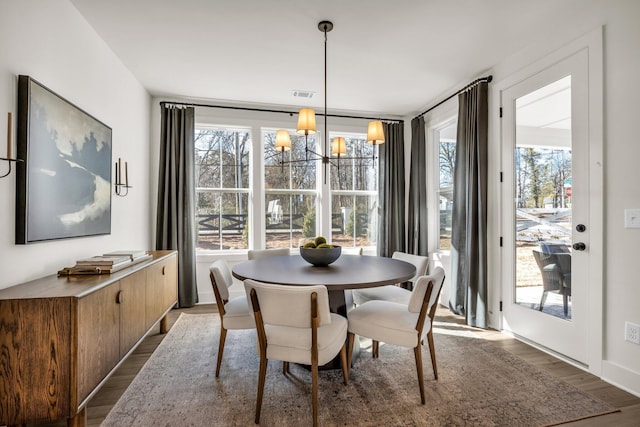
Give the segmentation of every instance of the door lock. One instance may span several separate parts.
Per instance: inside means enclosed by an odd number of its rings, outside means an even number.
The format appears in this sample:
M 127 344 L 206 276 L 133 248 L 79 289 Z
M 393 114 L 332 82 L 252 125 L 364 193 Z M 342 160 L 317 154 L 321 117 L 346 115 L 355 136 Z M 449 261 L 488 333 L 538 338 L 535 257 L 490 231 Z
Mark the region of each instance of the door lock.
M 574 243 L 572 246 L 574 250 L 580 251 L 584 251 L 586 249 L 586 245 L 582 242 L 577 242 L 579 243 Z

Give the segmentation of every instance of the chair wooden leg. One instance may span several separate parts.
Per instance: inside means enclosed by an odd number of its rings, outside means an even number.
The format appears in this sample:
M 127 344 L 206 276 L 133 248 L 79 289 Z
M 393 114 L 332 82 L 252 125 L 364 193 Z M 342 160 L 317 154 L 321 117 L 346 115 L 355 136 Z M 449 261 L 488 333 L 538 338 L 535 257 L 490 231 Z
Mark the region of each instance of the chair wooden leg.
M 414 348 L 414 352 L 417 370 L 418 379 L 421 398 L 421 403 L 424 404 L 426 403 L 424 388 L 423 373 L 422 361 L 421 352 L 421 348 L 419 344 Z
M 284 361 L 282 367 L 282 371 L 285 375 L 289 373 L 289 362 Z
M 372 357 L 374 358 L 378 358 L 379 356 L 379 341 L 373 340 L 372 341 Z
M 344 382 L 345 385 L 348 385 L 349 370 L 349 366 L 347 362 L 346 347 L 346 343 L 342 348 L 340 353 L 342 369 Z
M 431 329 L 427 335 L 427 339 L 429 347 L 432 365 L 433 370 L 434 374 L 434 379 L 437 380 L 438 378 L 437 367 L 435 351 L 433 336 L 432 331 Z
M 348 352 L 347 359 L 348 369 L 350 369 L 351 368 L 353 352 L 354 348 L 355 340 L 355 334 L 350 332 L 348 334 Z
M 313 427 L 317 427 L 318 423 L 318 365 L 316 360 L 312 364 L 312 397 L 313 419 Z
M 266 357 L 261 357 L 259 371 L 259 378 L 256 408 L 255 423 L 259 424 L 264 387 L 268 360 Z
M 221 327 L 220 336 L 219 346 L 217 360 L 216 372 L 215 376 L 218 377 L 220 372 L 221 364 L 226 337 L 227 331 L 224 327 Z

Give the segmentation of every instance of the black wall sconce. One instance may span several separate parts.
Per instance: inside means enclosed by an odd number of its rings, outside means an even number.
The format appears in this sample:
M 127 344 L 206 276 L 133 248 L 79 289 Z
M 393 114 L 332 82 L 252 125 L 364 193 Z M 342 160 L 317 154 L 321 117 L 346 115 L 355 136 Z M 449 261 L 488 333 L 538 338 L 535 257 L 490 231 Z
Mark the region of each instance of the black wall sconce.
M 132 188 L 129 184 L 128 177 L 128 162 L 125 161 L 125 168 L 124 166 L 125 174 L 125 181 L 122 180 L 122 165 L 121 158 L 118 158 L 118 160 L 115 164 L 115 182 L 114 186 L 116 195 L 121 197 L 125 197 L 128 193 L 129 189 Z
M 12 146 L 12 113 L 8 111 L 7 135 L 7 158 L 0 158 L 0 160 L 8 162 L 8 172 L 0 176 L 1 179 L 7 176 L 11 173 L 11 166 L 12 162 L 22 162 L 22 159 L 12 158 L 12 154 L 11 150 Z

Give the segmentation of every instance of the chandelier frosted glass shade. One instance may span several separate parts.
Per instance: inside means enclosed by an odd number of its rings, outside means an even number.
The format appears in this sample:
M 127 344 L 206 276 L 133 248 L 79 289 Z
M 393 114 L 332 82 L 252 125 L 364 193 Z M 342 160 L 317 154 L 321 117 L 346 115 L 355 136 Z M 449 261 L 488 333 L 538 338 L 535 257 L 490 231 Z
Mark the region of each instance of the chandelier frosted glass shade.
M 372 121 L 368 123 L 367 142 L 373 145 L 379 145 L 384 143 L 385 141 L 384 133 L 382 123 L 381 121 Z
M 301 135 L 312 135 L 316 133 L 316 126 L 315 111 L 310 108 L 302 108 L 298 114 L 297 133 Z

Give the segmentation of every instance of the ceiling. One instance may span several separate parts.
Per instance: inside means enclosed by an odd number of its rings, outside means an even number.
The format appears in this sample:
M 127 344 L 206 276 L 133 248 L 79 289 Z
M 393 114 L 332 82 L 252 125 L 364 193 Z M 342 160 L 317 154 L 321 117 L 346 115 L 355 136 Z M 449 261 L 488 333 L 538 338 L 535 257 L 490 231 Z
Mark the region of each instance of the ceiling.
M 321 20 L 332 20 L 335 29 L 328 33 L 327 101 L 329 112 L 354 112 L 388 116 L 415 115 L 512 55 L 528 46 L 548 30 L 569 21 L 581 0 L 402 0 L 234 0 L 70 0 L 78 10 L 146 89 L 154 96 L 195 98 L 202 101 L 245 103 L 281 106 L 322 108 L 324 104 L 324 36 L 317 26 Z M 292 97 L 293 90 L 316 92 L 312 99 Z

